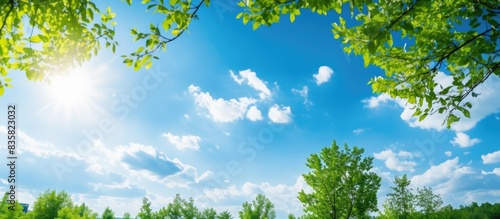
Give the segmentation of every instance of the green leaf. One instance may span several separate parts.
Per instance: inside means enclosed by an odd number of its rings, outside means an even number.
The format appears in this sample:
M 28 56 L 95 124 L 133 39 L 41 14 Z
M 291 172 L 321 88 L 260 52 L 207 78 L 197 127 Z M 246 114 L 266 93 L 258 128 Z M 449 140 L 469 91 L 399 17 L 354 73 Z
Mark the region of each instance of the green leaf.
M 0 85 L 0 96 L 3 96 L 4 92 L 4 88 L 3 85 Z
M 460 118 L 453 114 L 450 114 L 448 118 L 447 124 L 447 128 L 450 128 L 452 123 L 458 122 L 460 119 Z
M 392 34 L 389 33 L 389 37 L 387 42 L 390 48 L 391 47 L 393 46 L 393 39 Z
M 463 113 L 465 117 L 470 118 L 470 112 L 468 110 L 464 109 L 463 111 L 462 109 L 462 113 Z
M 136 71 L 137 71 L 141 68 L 141 64 L 140 66 L 139 61 L 136 61 L 134 64 L 133 70 Z
M 422 112 L 418 107 L 415 112 L 414 112 L 412 116 L 418 116 L 422 114 Z
M 133 64 L 133 60 L 129 58 L 127 58 L 122 62 L 125 63 L 127 67 L 129 67 Z
M 296 8 L 295 7 L 294 12 L 293 14 L 298 15 L 300 15 L 301 14 L 300 9 Z
M 243 19 L 243 24 L 246 25 L 248 23 L 249 19 L 249 15 L 248 14 L 244 14 Z
M 364 66 L 365 68 L 369 66 L 368 65 L 370 64 L 370 54 L 366 52 L 363 54 Z
M 449 90 L 453 87 L 451 86 L 448 87 L 439 92 L 439 95 L 444 95 L 448 94 Z
M 137 35 L 138 33 L 137 28 L 132 28 L 131 31 L 131 35 Z
M 254 30 L 258 29 L 260 25 L 260 23 L 258 22 L 254 22 L 253 24 L 253 28 L 252 26 L 253 30 Z
M 419 116 L 419 122 L 423 121 L 426 117 L 427 115 L 427 113 L 425 113 Z
M 295 14 L 291 13 L 290 16 L 290 21 L 292 24 L 295 20 Z
M 413 95 L 411 95 L 408 99 L 408 103 L 413 104 L 414 104 L 418 101 L 416 101 L 416 97 Z
M 167 17 L 167 19 L 166 17 L 162 23 L 162 26 L 165 31 L 168 31 L 170 29 L 172 22 L 173 21 L 168 18 L 170 17 Z
M 145 67 L 145 69 L 149 69 L 152 65 L 154 63 L 150 60 L 149 60 Z
M 34 35 L 36 36 L 32 36 L 30 40 L 30 42 L 37 43 L 41 42 L 41 39 L 39 35 Z
M 130 5 L 132 4 L 132 0 L 126 0 L 129 6 Z
M 337 6 L 333 9 L 339 14 L 341 14 L 342 10 L 342 7 L 341 6 Z
M 468 109 L 472 108 L 472 104 L 470 102 L 466 102 L 464 105 L 464 106 L 470 108 Z
M 371 40 L 368 44 L 368 49 L 370 54 L 375 54 L 377 48 L 376 47 L 375 43 Z
M 172 29 L 172 34 L 173 36 L 177 36 L 179 34 L 179 30 L 178 29 L 174 29 L 173 31 Z

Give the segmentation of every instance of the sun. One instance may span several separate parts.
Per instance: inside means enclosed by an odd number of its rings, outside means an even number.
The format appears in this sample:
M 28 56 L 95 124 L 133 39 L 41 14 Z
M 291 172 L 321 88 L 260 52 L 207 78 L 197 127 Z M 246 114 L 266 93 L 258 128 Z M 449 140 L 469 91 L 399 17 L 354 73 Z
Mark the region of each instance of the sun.
M 58 115 L 62 114 L 67 117 L 74 117 L 85 116 L 85 114 L 90 113 L 96 106 L 96 102 L 99 96 L 98 95 L 96 83 L 91 77 L 92 74 L 85 72 L 81 69 L 76 69 L 71 71 L 67 74 L 54 76 L 47 79 L 47 82 L 45 88 L 45 92 L 47 100 L 44 110 L 48 110 Z

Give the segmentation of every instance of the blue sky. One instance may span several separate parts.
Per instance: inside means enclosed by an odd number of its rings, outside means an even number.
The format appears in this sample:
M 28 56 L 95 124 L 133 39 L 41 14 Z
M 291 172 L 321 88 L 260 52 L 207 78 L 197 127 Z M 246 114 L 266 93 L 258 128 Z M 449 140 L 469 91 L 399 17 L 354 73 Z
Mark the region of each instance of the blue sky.
M 500 78 L 491 76 L 478 90 L 482 94 L 472 101 L 471 119 L 462 119 L 449 130 L 442 127 L 443 115 L 434 115 L 419 123 L 411 117 L 411 108 L 404 101 L 372 93 L 367 80 L 384 73 L 375 67 L 364 68 L 362 58 L 343 54 L 341 42 L 333 39 L 331 32 L 332 23 L 339 20 L 334 15 L 320 16 L 304 12 L 291 24 L 286 17 L 270 28 L 262 27 L 255 31 L 234 18 L 238 11 L 233 1 L 213 1 L 214 7 L 200 9 L 199 20 L 192 23 L 189 32 L 168 46 L 167 52 L 157 53 L 160 58 L 151 69 L 136 72 L 124 66 L 119 56 L 133 51 L 139 44 L 133 43 L 129 31 L 132 27 L 148 27 L 150 22 L 159 22 L 158 17 L 143 14 L 143 6 L 130 7 L 118 2 L 111 6 L 117 14 L 117 38 L 121 43 L 116 56 L 104 50 L 98 56 L 74 71 L 73 76 L 52 84 L 29 82 L 22 73 L 12 72 L 14 88 L 6 91 L 1 101 L 0 115 L 6 115 L 6 104 L 13 103 L 18 105 L 19 151 L 18 172 L 20 200 L 31 204 L 39 194 L 47 189 L 67 190 L 77 203 L 84 202 L 100 213 L 109 205 L 120 217 L 125 212 L 136 214 L 140 209 L 142 197 L 149 197 L 156 211 L 170 202 L 177 192 L 185 198 L 193 197 L 199 208 L 213 207 L 217 210 L 230 210 L 235 217 L 243 201 L 250 201 L 259 193 L 265 194 L 275 204 L 279 219 L 290 213 L 301 215 L 301 205 L 296 198 L 298 190 L 308 189 L 300 175 L 308 171 L 305 165 L 307 157 L 336 141 L 340 144 L 363 147 L 367 156 L 375 157 L 373 170 L 383 178 L 378 197 L 381 206 L 394 176 L 408 174 L 414 188 L 428 186 L 441 195 L 445 203 L 456 207 L 473 202 L 497 202 L 500 198 L 500 149 L 498 134 L 500 127 Z M 441 74 L 435 79 L 441 84 L 451 83 L 445 74 Z M 5 136 L 5 120 L 1 120 L 0 133 Z M 0 188 L 6 190 L 7 183 L 2 178 Z

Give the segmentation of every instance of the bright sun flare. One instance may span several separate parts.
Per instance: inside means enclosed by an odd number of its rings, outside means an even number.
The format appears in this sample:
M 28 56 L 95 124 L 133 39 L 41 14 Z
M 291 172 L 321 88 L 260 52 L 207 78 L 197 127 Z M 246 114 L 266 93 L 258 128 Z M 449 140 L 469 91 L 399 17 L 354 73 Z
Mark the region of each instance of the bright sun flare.
M 51 77 L 46 87 L 46 91 L 48 102 L 45 108 L 57 114 L 64 113 L 64 115 L 70 117 L 77 116 L 81 116 L 88 111 L 95 105 L 96 91 L 96 87 L 92 80 L 90 80 L 89 74 L 80 70 L 75 70 L 65 75 Z

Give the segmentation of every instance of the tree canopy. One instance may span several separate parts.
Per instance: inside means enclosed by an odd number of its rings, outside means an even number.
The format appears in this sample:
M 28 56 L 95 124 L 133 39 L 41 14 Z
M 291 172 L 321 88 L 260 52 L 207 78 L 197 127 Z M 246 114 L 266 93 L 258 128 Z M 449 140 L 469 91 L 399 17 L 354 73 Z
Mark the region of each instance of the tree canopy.
M 346 146 L 341 151 L 334 141 L 332 147 L 324 148 L 320 154 L 314 154 L 310 156 L 307 162 L 311 169 L 310 173 L 304 174 L 305 181 L 312 188 L 312 193 L 299 192 L 298 198 L 304 205 L 303 211 L 307 214 L 297 217 L 292 214 L 287 215 L 289 219 L 346 218 L 411 219 L 441 219 L 500 218 L 500 203 L 491 204 L 487 202 L 480 205 L 474 201 L 469 205 L 454 208 L 450 205 L 442 206 L 443 202 L 438 194 L 434 194 L 431 188 L 425 187 L 416 189 L 415 195 L 409 187 L 410 181 L 405 174 L 403 177 L 395 177 L 394 184 L 384 205 L 384 211 L 375 216 L 370 216 L 366 212 L 376 210 L 376 196 L 380 180 L 378 176 L 367 170 L 371 163 L 371 157 L 360 159 L 363 150 L 355 147 L 351 149 Z M 6 194 L 0 203 L 0 219 L 4 218 L 35 219 L 43 218 L 60 219 L 80 219 L 115 218 L 113 209 L 107 207 L 100 217 L 84 203 L 77 205 L 73 204 L 69 194 L 63 191 L 47 190 L 38 196 L 32 209 L 28 213 L 24 213 L 20 204 L 16 203 L 15 210 L 8 209 L 7 198 Z M 123 215 L 124 219 L 136 218 L 145 219 L 188 219 L 234 219 L 229 211 L 225 210 L 218 213 L 211 206 L 199 212 L 193 198 L 186 200 L 177 194 L 170 203 L 156 211 L 151 208 L 151 202 L 146 198 L 142 198 L 142 204 L 135 218 L 129 212 Z M 238 213 L 239 219 L 270 219 L 277 218 L 274 204 L 263 194 L 259 194 L 250 202 L 244 202 Z M 337 168 L 334 164 L 338 164 Z
M 251 23 L 254 30 L 263 25 L 271 25 L 280 21 L 284 14 L 293 23 L 304 9 L 323 16 L 333 12 L 339 14 L 339 21 L 332 24 L 332 36 L 343 41 L 345 51 L 363 57 L 365 66 L 372 65 L 379 66 L 386 75 L 369 80 L 374 92 L 387 94 L 394 98 L 403 99 L 415 109 L 413 116 L 421 120 L 434 113 L 445 113 L 448 127 L 463 116 L 470 117 L 471 99 L 479 95 L 476 88 L 493 75 L 500 76 L 499 46 L 500 0 L 479 0 L 437 1 L 423 0 L 377 1 L 366 0 L 360 1 L 256 0 L 243 0 L 237 4 L 243 11 L 236 16 L 245 24 Z M 96 55 L 103 44 L 114 52 L 118 44 L 114 39 L 113 19 L 115 15 L 110 8 L 100 10 L 91 0 L 63 0 L 47 4 L 43 1 L 9 0 L 1 7 L 0 50 L 0 95 L 4 93 L 4 88 L 12 86 L 7 75 L 10 70 L 19 70 L 26 73 L 28 79 L 36 81 L 45 79 L 55 73 L 72 68 Z M 164 18 L 160 25 L 151 23 L 149 27 L 138 27 L 131 30 L 134 40 L 144 43 L 133 52 L 122 56 L 125 64 L 136 70 L 152 67 L 154 59 L 159 59 L 153 54 L 159 50 L 166 50 L 167 44 L 175 40 L 185 32 L 193 20 L 198 18 L 197 13 L 203 5 L 210 6 L 210 0 L 182 0 L 158 1 L 142 0 L 140 4 L 146 5 L 149 13 L 161 14 Z M 440 73 L 450 78 L 451 83 L 440 81 Z M 132 5 L 132 0 L 124 0 L 127 4 Z
M 112 210 L 108 207 L 107 206 L 103 213 L 101 218 L 104 219 L 115 219 L 114 213 L 113 210 Z
M 306 165 L 312 170 L 308 173 L 303 175 L 305 181 L 313 190 L 312 194 L 300 190 L 298 198 L 303 203 L 306 214 L 315 218 L 329 218 L 338 219 L 361 218 L 367 216 L 370 211 L 377 212 L 377 192 L 380 187 L 381 178 L 371 171 L 373 158 L 371 157 L 362 157 L 364 150 L 356 147 L 350 148 L 345 144 L 342 150 L 334 140 L 331 147 L 327 147 L 323 148 L 320 154 L 312 154 L 307 160 Z
M 68 193 L 64 192 L 57 192 L 54 190 L 48 190 L 41 194 L 35 202 L 32 212 L 34 217 L 38 219 L 53 219 L 58 217 L 59 210 L 66 208 L 70 209 L 73 208 L 73 203 Z
M 102 43 L 114 51 L 118 43 L 114 39 L 113 19 L 115 15 L 110 8 L 103 10 L 99 9 L 92 1 L 82 0 L 67 0 L 47 2 L 42 0 L 10 0 L 0 2 L 0 97 L 4 92 L 4 87 L 12 87 L 11 80 L 8 76 L 9 71 L 18 70 L 26 74 L 28 80 L 39 81 L 49 78 L 53 75 L 61 74 L 70 70 L 88 60 L 99 52 Z
M 439 195 L 433 193 L 432 189 L 428 187 L 418 188 L 415 195 L 410 187 L 411 182 L 406 174 L 401 177 L 396 176 L 393 182 L 394 186 L 391 187 L 392 192 L 386 195 L 388 196 L 384 204 L 384 210 L 381 214 L 381 218 L 385 218 L 389 219 L 396 218 L 402 218 L 406 219 L 415 218 L 420 218 L 433 219 L 444 218 L 451 215 L 451 211 L 450 210 L 442 207 L 443 201 Z
M 428 0 L 374 1 L 369 0 L 359 1 L 339 0 L 341 1 L 250 0 L 238 3 L 246 10 L 238 15 L 245 24 L 250 21 L 255 29 L 262 25 L 270 25 L 279 21 L 281 14 L 289 14 L 292 23 L 302 8 L 323 15 L 333 12 L 343 15 L 342 10 L 347 3 L 349 7 L 350 20 L 355 20 L 355 25 L 348 25 L 345 16 L 339 16 L 339 22 L 333 23 L 332 35 L 343 42 L 345 52 L 363 56 L 365 67 L 371 64 L 379 67 L 385 72 L 385 76 L 377 77 L 370 80 L 373 92 L 387 94 L 394 98 L 404 99 L 415 108 L 414 114 L 420 121 L 430 114 L 439 113 L 447 113 L 447 127 L 460 119 L 455 110 L 459 111 L 464 117 L 470 117 L 471 101 L 467 97 L 476 97 L 481 94 L 474 92 L 476 87 L 493 75 L 500 76 L 499 42 L 500 38 L 500 0 L 488 1 L 483 0 L 435 1 Z M 438 79 L 440 71 L 450 77 L 452 82 L 446 83 Z
M 18 203 L 16 203 L 12 209 L 12 205 L 9 203 L 8 202 L 8 198 L 9 194 L 7 193 L 5 193 L 0 203 L 0 219 L 6 219 L 17 218 L 24 214 L 22 213 L 23 207 Z
M 252 203 L 245 202 L 242 206 L 243 208 L 239 213 L 240 219 L 275 219 L 276 217 L 276 213 L 274 208 L 274 204 L 267 198 L 262 194 L 258 194 L 252 202 Z

